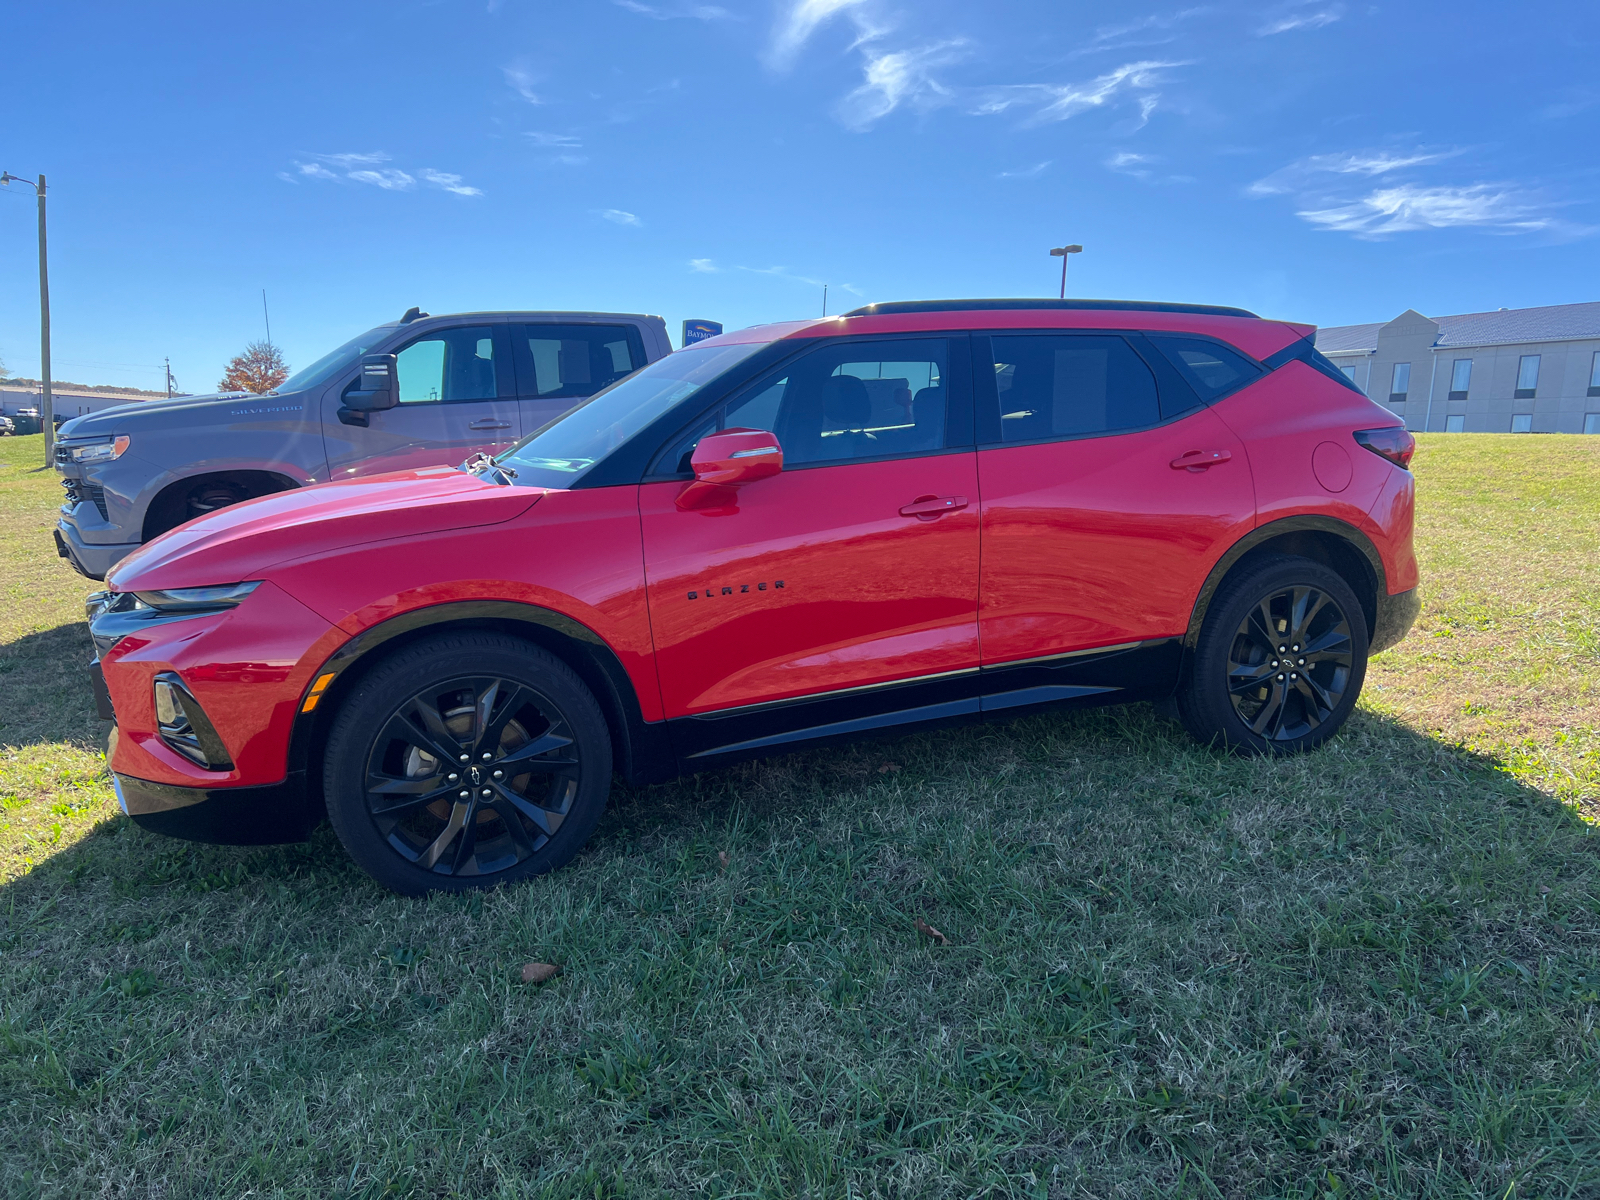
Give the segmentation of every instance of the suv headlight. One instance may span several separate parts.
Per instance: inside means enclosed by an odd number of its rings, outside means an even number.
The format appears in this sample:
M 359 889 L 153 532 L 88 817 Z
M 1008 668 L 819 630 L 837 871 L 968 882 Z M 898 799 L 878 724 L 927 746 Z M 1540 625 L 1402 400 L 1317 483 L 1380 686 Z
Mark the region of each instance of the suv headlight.
M 132 438 L 128 435 L 118 435 L 98 442 L 70 446 L 65 448 L 72 462 L 86 465 L 111 461 L 121 456 L 128 449 Z
M 251 581 L 219 585 L 136 592 L 138 600 L 154 609 L 170 612 L 207 610 L 219 610 L 235 607 L 256 589 L 262 581 Z

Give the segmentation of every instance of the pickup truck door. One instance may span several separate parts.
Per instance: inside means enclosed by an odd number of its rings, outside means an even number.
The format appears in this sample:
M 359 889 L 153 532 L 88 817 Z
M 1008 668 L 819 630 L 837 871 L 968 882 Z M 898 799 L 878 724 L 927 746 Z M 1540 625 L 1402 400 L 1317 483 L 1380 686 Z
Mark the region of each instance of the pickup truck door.
M 331 480 L 434 465 L 456 465 L 477 452 L 498 453 L 520 438 L 522 429 L 508 326 L 502 322 L 428 328 L 397 350 L 399 402 L 395 408 L 369 413 L 367 426 L 343 424 L 338 416 L 343 392 L 332 388 L 324 395 L 322 419 Z

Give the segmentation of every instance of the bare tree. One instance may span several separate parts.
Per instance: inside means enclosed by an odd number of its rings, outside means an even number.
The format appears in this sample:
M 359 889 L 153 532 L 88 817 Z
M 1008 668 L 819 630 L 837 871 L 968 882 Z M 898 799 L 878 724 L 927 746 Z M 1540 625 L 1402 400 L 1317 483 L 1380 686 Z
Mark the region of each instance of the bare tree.
M 269 342 L 253 342 L 248 344 L 244 352 L 231 360 L 224 377 L 218 384 L 219 391 L 244 391 L 261 394 L 273 391 L 287 379 L 289 371 L 279 348 Z

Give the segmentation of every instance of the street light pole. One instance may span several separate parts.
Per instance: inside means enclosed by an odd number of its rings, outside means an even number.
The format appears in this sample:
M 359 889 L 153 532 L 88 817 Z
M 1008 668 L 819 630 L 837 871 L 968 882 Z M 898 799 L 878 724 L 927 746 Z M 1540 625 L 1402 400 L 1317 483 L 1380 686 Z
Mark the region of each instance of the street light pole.
M 1049 254 L 1062 258 L 1062 272 L 1060 294 L 1060 298 L 1065 299 L 1065 288 L 1067 277 L 1068 256 L 1075 253 L 1081 253 L 1083 249 L 1082 245 L 1075 244 L 1051 249 Z
M 54 434 L 50 350 L 50 328 L 46 228 L 46 176 L 40 173 L 36 184 L 0 171 L 0 185 L 7 185 L 14 180 L 35 187 L 37 199 L 41 322 L 41 417 L 45 441 L 45 466 L 53 466 Z

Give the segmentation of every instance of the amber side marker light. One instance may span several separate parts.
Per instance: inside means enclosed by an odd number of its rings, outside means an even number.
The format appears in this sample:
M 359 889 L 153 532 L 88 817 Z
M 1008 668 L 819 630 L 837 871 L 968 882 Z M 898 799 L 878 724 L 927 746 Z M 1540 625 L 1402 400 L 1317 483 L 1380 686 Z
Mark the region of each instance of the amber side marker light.
M 1407 469 L 1416 447 L 1415 438 L 1402 426 L 1380 428 L 1354 431 L 1353 437 L 1360 445 L 1403 469 Z
M 322 675 L 315 680 L 301 708 L 301 713 L 310 713 L 315 709 L 323 693 L 335 677 L 334 673 L 328 673 Z

